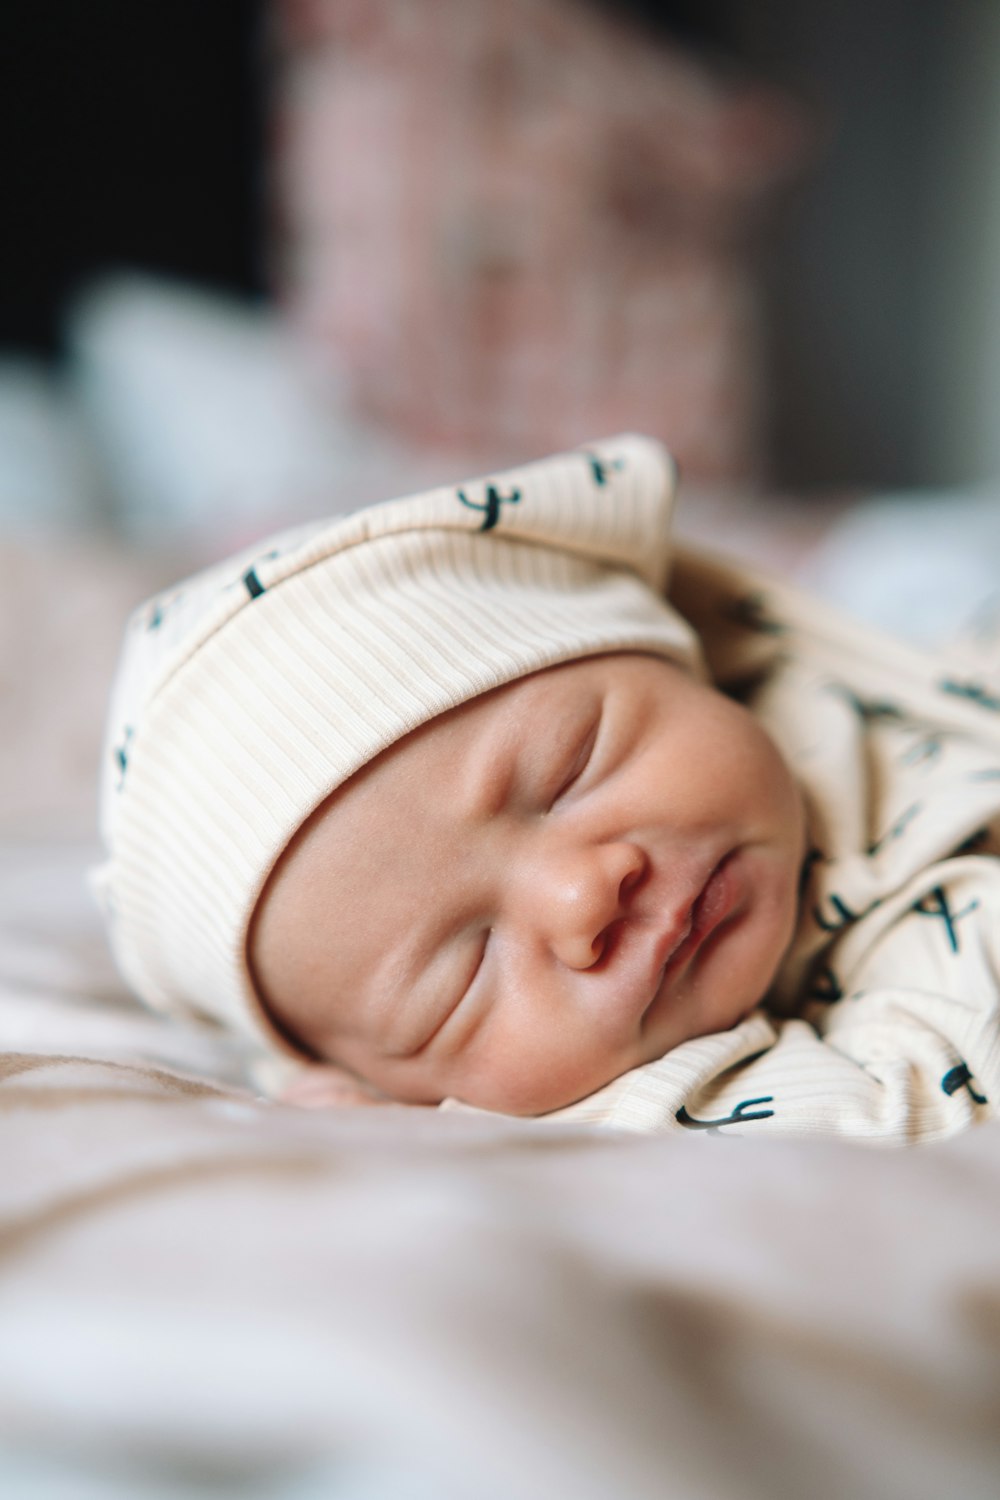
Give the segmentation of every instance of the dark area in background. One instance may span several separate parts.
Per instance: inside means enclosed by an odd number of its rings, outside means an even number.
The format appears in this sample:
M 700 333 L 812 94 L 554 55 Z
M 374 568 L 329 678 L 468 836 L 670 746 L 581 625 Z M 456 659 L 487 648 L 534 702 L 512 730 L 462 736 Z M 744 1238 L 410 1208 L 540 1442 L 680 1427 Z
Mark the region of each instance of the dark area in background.
M 776 479 L 787 485 L 858 483 L 890 488 L 956 477 L 928 473 L 928 453 L 918 434 L 928 415 L 924 365 L 932 335 L 922 319 L 928 300 L 937 296 L 935 257 L 949 236 L 949 206 L 935 181 L 935 135 L 949 106 L 946 75 L 959 13 L 941 0 L 842 0 L 839 5 L 803 5 L 795 0 L 762 0 L 736 8 L 737 43 L 748 64 L 796 90 L 813 110 L 819 134 L 815 165 L 784 207 L 774 227 L 765 268 L 772 384 L 772 446 Z
M 264 186 L 258 169 L 266 137 L 263 0 L 4 0 L 0 10 L 0 201 L 4 206 L 0 260 L 0 346 L 43 353 L 58 352 L 61 313 L 76 287 L 101 270 L 130 265 L 255 295 L 266 291 Z M 772 418 L 775 481 L 790 484 L 827 483 L 906 484 L 920 478 L 920 334 L 915 320 L 928 275 L 918 249 L 937 200 L 927 180 L 937 58 L 950 8 L 937 0 L 915 6 L 908 0 L 847 0 L 835 6 L 804 6 L 797 0 L 585 0 L 606 6 L 812 100 L 829 141 L 811 177 L 783 208 L 766 265 L 775 395 Z
M 919 432 L 930 417 L 925 365 L 934 347 L 934 324 L 925 309 L 947 293 L 938 281 L 936 261 L 952 234 L 949 213 L 969 210 L 936 177 L 953 101 L 949 88 L 969 0 L 839 0 L 838 4 L 810 5 L 798 0 L 708 0 L 676 5 L 673 18 L 654 0 L 628 0 L 626 7 L 658 29 L 663 24 L 719 61 L 784 89 L 810 113 L 816 133 L 815 162 L 779 210 L 768 238 L 763 269 L 772 392 L 770 428 L 774 481 L 782 485 L 839 484 L 893 487 L 974 477 L 937 471 Z
M 5 0 L 0 8 L 0 201 L 4 206 L 0 261 L 0 344 L 43 353 L 57 350 L 62 309 L 77 287 L 95 273 L 117 266 L 138 266 L 253 294 L 263 290 L 261 185 L 258 170 L 265 129 L 260 51 L 260 0 Z
M 263 54 L 264 0 L 3 0 L 0 90 L 4 224 L 0 286 L 0 343 L 47 352 L 57 349 L 60 313 L 74 289 L 92 273 L 114 265 L 133 265 L 255 294 L 264 290 L 265 207 L 258 166 L 266 139 L 266 77 Z M 725 51 L 739 6 L 728 0 L 621 0 L 610 8 L 700 48 Z

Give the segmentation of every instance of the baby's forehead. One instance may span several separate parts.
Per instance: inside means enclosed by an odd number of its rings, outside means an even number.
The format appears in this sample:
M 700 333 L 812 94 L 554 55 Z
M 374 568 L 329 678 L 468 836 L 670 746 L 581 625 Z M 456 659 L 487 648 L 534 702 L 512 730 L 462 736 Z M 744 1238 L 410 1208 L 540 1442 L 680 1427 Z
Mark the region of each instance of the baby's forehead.
M 671 683 L 705 687 L 671 659 L 639 650 L 575 657 L 490 688 L 427 721 L 396 741 L 351 779 L 359 784 L 382 768 L 388 771 L 410 756 L 446 754 L 445 746 L 459 744 L 470 750 L 478 743 L 498 754 L 506 743 L 514 744 L 517 729 L 536 734 L 551 725 L 559 725 L 574 706 L 593 701 L 595 696 L 612 685 L 618 698 L 626 702 L 650 692 L 652 682 L 657 692 L 669 692 Z
M 566 723 L 568 710 L 593 695 L 592 671 L 595 663 L 588 659 L 575 659 L 488 690 L 427 721 L 395 741 L 335 790 L 304 823 L 293 843 L 304 851 L 325 839 L 338 840 L 349 830 L 369 838 L 387 821 L 400 838 L 400 855 L 404 852 L 403 840 L 427 820 L 427 814 L 450 807 L 461 794 L 466 777 L 477 761 L 496 768 L 528 742 L 542 740 Z
M 378 830 L 388 825 L 404 853 L 403 840 L 434 820 L 433 814 L 458 803 L 479 775 L 500 772 L 511 762 L 571 735 L 580 717 L 598 706 L 610 686 L 618 701 L 626 704 L 651 693 L 666 693 L 677 687 L 700 690 L 705 687 L 669 659 L 645 653 L 629 652 L 579 657 L 553 665 L 488 690 L 427 721 L 395 741 L 331 794 L 305 823 L 297 839 L 308 839 L 316 825 L 339 824 L 372 841 Z

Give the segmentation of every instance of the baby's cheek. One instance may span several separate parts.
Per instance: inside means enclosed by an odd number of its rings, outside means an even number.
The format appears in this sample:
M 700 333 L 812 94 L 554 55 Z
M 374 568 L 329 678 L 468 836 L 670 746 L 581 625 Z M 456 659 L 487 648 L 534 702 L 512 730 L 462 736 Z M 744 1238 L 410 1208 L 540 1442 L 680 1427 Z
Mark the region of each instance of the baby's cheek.
M 496 1043 L 493 1050 L 469 1068 L 453 1093 L 465 1102 L 481 1108 L 519 1116 L 535 1116 L 550 1112 L 594 1092 L 626 1069 L 627 1063 L 617 1066 L 611 1055 L 596 1047 L 590 1038 L 565 1036 L 527 1047 L 519 1040 L 512 1040 L 505 1046 Z
M 764 849 L 758 856 L 760 871 L 755 883 L 757 906 L 748 929 L 744 955 L 734 946 L 733 958 L 736 973 L 743 971 L 748 979 L 744 991 L 748 1003 L 743 1014 L 762 1000 L 770 987 L 794 934 L 798 909 L 798 856 L 791 848 Z

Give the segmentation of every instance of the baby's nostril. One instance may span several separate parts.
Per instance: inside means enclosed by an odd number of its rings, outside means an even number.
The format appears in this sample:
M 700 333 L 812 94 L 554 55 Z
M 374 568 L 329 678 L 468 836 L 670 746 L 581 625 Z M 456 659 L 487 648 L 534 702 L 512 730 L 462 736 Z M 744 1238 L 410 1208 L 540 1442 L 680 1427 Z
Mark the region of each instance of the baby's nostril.
M 605 927 L 591 945 L 592 958 L 590 967 L 596 967 L 600 964 L 612 961 L 621 935 L 627 923 L 625 918 L 617 918 Z

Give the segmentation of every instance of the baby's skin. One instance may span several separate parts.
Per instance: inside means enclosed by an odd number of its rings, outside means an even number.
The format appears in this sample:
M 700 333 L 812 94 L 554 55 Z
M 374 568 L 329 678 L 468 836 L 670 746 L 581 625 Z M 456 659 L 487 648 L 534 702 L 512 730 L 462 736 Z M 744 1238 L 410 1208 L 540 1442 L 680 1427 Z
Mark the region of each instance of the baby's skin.
M 404 737 L 337 790 L 304 824 L 275 867 L 257 906 L 247 949 L 261 1001 L 282 1031 L 315 1061 L 286 1096 L 302 1104 L 325 1105 L 384 1098 L 432 1106 L 447 1097 L 510 1115 L 538 1115 L 566 1105 L 693 1037 L 730 1028 L 764 997 L 793 933 L 804 835 L 803 801 L 792 775 L 767 733 L 746 709 L 662 658 L 619 652 L 551 667 L 472 700 Z

